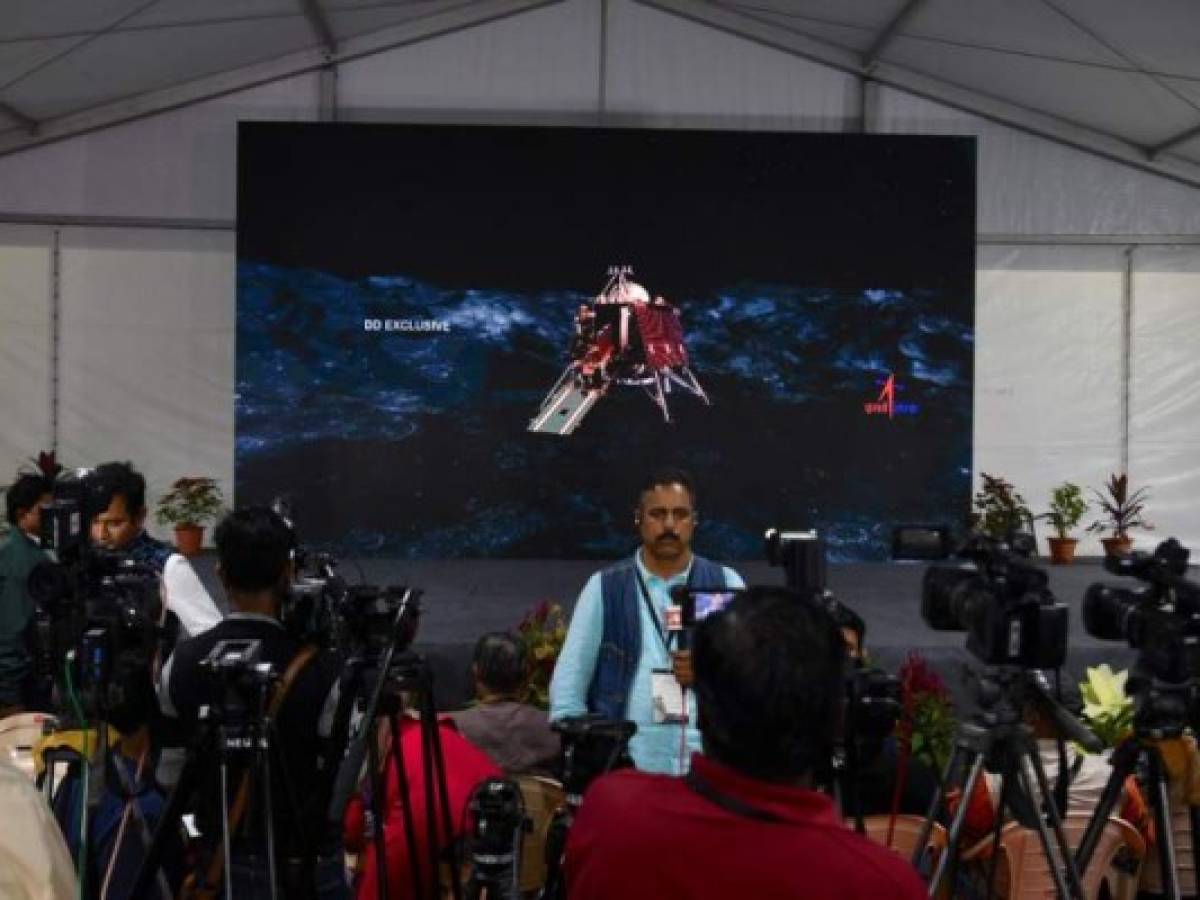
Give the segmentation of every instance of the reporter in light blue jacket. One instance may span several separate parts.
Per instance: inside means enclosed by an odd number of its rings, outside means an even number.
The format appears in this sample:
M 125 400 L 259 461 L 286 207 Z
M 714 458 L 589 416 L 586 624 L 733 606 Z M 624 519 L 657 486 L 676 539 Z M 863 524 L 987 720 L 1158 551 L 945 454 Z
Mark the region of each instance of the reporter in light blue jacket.
M 611 719 L 629 719 L 639 726 L 628 747 L 635 764 L 643 771 L 680 775 L 686 772 L 691 753 L 700 750 L 700 735 L 696 728 L 695 698 L 689 689 L 686 693 L 687 722 L 655 715 L 655 690 L 668 703 L 678 697 L 679 688 L 664 675 L 653 674 L 673 669 L 667 618 L 671 589 L 678 586 L 713 589 L 745 587 L 742 578 L 733 570 L 693 554 L 689 548 L 697 521 L 695 488 L 689 476 L 679 469 L 660 469 L 643 483 L 633 518 L 642 543 L 632 557 L 592 575 L 579 596 L 550 685 L 551 721 L 592 712 Z

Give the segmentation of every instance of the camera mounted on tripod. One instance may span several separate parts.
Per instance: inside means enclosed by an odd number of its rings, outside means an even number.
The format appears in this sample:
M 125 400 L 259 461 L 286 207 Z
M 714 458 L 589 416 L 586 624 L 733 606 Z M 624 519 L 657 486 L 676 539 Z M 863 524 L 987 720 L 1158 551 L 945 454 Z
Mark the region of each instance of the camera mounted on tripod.
M 1114 574 L 1136 578 L 1144 584 L 1135 590 L 1098 582 L 1088 587 L 1083 604 L 1083 622 L 1089 634 L 1103 640 L 1122 640 L 1139 652 L 1127 683 L 1127 690 L 1135 699 L 1134 728 L 1153 738 L 1177 736 L 1188 725 L 1200 722 L 1200 585 L 1186 578 L 1190 551 L 1173 538 L 1162 542 L 1153 553 L 1136 552 L 1126 557 L 1105 557 L 1105 569 Z
M 1005 542 L 979 533 L 971 535 L 955 554 L 964 562 L 957 564 L 932 564 L 924 573 L 920 614 L 933 629 L 967 632 L 967 650 L 986 665 L 1044 669 L 1060 668 L 1065 660 L 1068 640 L 1068 606 L 1056 600 L 1049 588 L 1047 573 L 1028 558 L 1034 550 L 1028 535 L 1015 535 Z
M 71 688 L 78 688 L 80 710 L 87 719 L 107 718 L 128 728 L 147 721 L 155 704 L 148 669 L 162 631 L 157 623 L 162 604 L 157 572 L 124 553 L 92 546 L 89 534 L 90 521 L 106 507 L 106 483 L 93 470 L 81 469 L 60 475 L 53 487 L 51 503 L 42 507 L 40 546 L 56 552 L 57 560 L 40 562 L 30 573 L 27 586 L 34 603 L 34 666 L 38 677 L 57 686 L 61 710 L 68 718 L 75 713 L 74 704 L 65 702 Z M 70 675 L 63 668 L 63 659 L 74 659 Z
M 628 751 L 628 740 L 637 732 L 637 724 L 631 721 L 607 719 L 594 714 L 562 718 L 550 724 L 552 729 L 560 735 L 563 761 L 562 784 L 568 797 L 581 797 L 591 782 L 604 773 L 617 769 L 634 767 Z
M 199 664 L 208 682 L 208 702 L 205 708 L 207 722 L 223 727 L 222 748 L 226 750 L 246 750 L 265 749 L 260 731 L 265 719 L 272 687 L 278 679 L 272 665 L 262 661 L 262 641 L 257 639 L 226 639 L 218 642 Z

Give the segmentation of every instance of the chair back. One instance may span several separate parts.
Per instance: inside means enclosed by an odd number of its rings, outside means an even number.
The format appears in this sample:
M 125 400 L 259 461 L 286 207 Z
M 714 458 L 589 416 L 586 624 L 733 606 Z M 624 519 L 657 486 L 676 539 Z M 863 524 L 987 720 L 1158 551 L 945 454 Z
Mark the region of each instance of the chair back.
M 893 850 L 907 860 L 911 859 L 925 821 L 924 817 L 913 815 L 896 815 L 894 822 L 889 814 L 864 816 L 865 835 L 873 842 Z M 926 844 L 926 850 L 923 856 L 921 870 L 931 873 L 947 844 L 947 833 L 942 825 L 934 822 Z M 848 826 L 853 827 L 853 821 L 847 821 Z
M 1043 851 L 1037 831 L 1010 822 L 1002 831 L 997 883 L 1000 894 L 1012 900 L 1048 900 L 1057 896 L 1053 874 Z M 1133 826 L 1123 820 L 1111 817 L 1102 830 L 1091 862 L 1083 878 L 1082 888 L 1084 900 L 1097 900 L 1101 895 L 1102 887 L 1107 883 L 1110 896 L 1124 896 L 1132 887 L 1136 894 L 1137 874 L 1145 853 L 1144 841 Z M 1063 823 L 1068 844 L 1074 849 L 1080 841 L 1090 819 L 1083 815 L 1069 815 Z
M 553 815 L 565 800 L 565 795 L 561 784 L 553 779 L 530 775 L 521 775 L 514 778 L 521 790 L 525 808 L 525 814 L 530 823 L 530 829 L 524 837 L 518 884 L 522 893 L 537 891 L 544 885 L 546 874 L 545 851 L 546 837 Z
M 1190 821 L 1190 807 L 1172 802 L 1170 819 L 1173 841 L 1177 864 L 1177 881 L 1181 895 L 1196 896 L 1196 879 L 1194 849 L 1192 841 Z M 1157 849 L 1149 853 L 1142 870 L 1141 881 L 1141 890 L 1150 893 L 1162 894 L 1162 876 Z
M 40 712 L 26 712 L 10 716 L 0 720 L 0 756 L 29 776 L 31 780 L 36 780 L 36 768 L 32 750 L 33 746 L 42 739 L 48 729 L 53 727 L 55 720 L 52 715 Z

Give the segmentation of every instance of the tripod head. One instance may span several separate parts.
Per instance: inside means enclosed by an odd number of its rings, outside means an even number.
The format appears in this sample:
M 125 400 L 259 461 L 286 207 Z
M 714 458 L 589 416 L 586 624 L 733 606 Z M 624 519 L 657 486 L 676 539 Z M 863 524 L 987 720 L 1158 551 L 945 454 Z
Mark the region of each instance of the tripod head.
M 1097 736 L 1059 702 L 1042 672 L 1017 666 L 991 666 L 979 671 L 965 669 L 973 684 L 973 695 L 978 708 L 972 718 L 975 723 L 989 730 L 1009 728 L 1025 728 L 1025 711 L 1032 706 L 1052 721 L 1059 736 L 1079 744 L 1092 752 L 1103 750 L 1103 744 Z

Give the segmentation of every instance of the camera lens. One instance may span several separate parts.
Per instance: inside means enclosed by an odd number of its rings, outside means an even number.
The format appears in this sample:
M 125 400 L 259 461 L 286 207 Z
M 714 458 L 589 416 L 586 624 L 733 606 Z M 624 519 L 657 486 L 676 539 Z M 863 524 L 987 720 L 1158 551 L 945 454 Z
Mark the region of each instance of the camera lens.
M 923 618 L 930 627 L 939 630 L 965 631 L 967 623 L 962 617 L 970 595 L 977 591 L 980 576 L 975 569 L 958 566 L 945 566 L 933 565 L 926 570 L 923 580 L 921 610 Z
M 1090 586 L 1086 591 L 1082 606 L 1082 615 L 1085 628 L 1091 636 L 1104 640 L 1131 640 L 1134 636 L 1137 598 L 1129 591 L 1098 583 Z

